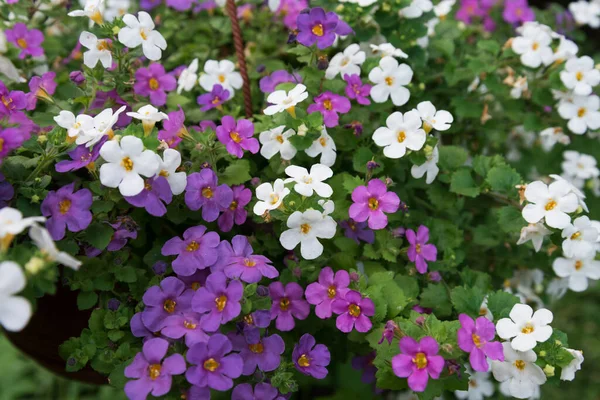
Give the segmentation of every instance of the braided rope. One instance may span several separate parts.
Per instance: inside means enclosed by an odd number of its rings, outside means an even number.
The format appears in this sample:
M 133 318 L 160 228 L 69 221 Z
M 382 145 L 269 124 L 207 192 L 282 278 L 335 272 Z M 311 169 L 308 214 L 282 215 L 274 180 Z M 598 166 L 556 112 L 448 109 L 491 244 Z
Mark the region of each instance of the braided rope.
M 252 109 L 251 89 L 247 69 L 246 61 L 244 53 L 244 47 L 241 29 L 237 15 L 237 9 L 234 0 L 227 0 L 226 9 L 231 21 L 232 28 L 232 32 L 236 54 L 240 69 L 240 71 L 243 81 L 243 93 L 246 117 L 251 118 L 253 114 Z

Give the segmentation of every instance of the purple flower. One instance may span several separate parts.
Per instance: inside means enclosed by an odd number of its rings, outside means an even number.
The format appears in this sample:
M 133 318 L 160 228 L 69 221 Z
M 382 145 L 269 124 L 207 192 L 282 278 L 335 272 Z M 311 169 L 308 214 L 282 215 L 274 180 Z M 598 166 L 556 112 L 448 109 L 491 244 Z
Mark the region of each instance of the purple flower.
M 47 217 L 46 227 L 55 241 L 64 239 L 66 229 L 72 232 L 79 232 L 87 228 L 91 222 L 92 216 L 90 209 L 93 201 L 92 194 L 88 189 L 84 189 L 74 192 L 75 183 L 70 184 L 62 187 L 56 191 L 50 191 L 42 203 L 41 208 L 42 214 Z
M 34 110 L 36 107 L 38 98 L 45 99 L 49 99 L 55 92 L 57 85 L 55 81 L 56 73 L 54 72 L 47 72 L 40 76 L 35 76 L 30 79 L 29 83 L 30 93 L 27 94 L 27 102 L 28 100 L 27 110 Z
M 375 235 L 374 231 L 368 228 L 367 222 L 362 222 L 358 223 L 351 219 L 347 219 L 349 220 L 340 221 L 340 226 L 344 231 L 344 235 L 349 238 L 354 240 L 359 245 L 361 240 L 367 243 L 374 243 L 375 239 Z
M 350 289 L 345 295 L 343 299 L 336 299 L 332 304 L 332 311 L 339 315 L 336 320 L 336 327 L 341 331 L 345 333 L 350 333 L 354 327 L 360 333 L 368 332 L 372 327 L 372 323 L 368 317 L 374 316 L 375 308 L 373 301 L 367 298 L 363 298 L 359 292 Z
M 174 354 L 164 359 L 170 344 L 166 340 L 159 338 L 154 338 L 144 343 L 142 352 L 138 353 L 131 364 L 125 368 L 124 375 L 129 378 L 136 378 L 138 379 L 127 382 L 125 386 L 125 392 L 130 400 L 142 400 L 147 398 L 148 394 L 152 393 L 155 397 L 166 395 L 171 388 L 172 382 L 172 375 L 178 375 L 183 374 L 186 370 L 186 362 L 181 354 Z
M 190 174 L 188 177 L 185 198 L 185 203 L 192 211 L 196 211 L 202 208 L 202 217 L 205 221 L 210 222 L 215 221 L 218 217 L 220 212 L 231 206 L 233 199 L 233 192 L 231 188 L 225 184 L 218 186 L 217 177 L 213 170 L 206 168 L 197 173 Z
M 255 344 L 259 342 L 260 338 L 260 328 L 267 328 L 270 324 L 271 319 L 269 310 L 257 310 L 251 314 L 244 316 L 241 323 L 241 329 L 245 338 L 246 342 L 249 344 Z
M 197 97 L 197 103 L 202 106 L 200 111 L 208 111 L 214 108 L 220 108 L 223 103 L 230 99 L 230 93 L 228 90 L 224 90 L 221 85 L 218 84 L 213 86 L 212 91 L 209 93 L 204 94 Z
M 363 84 L 360 76 L 356 74 L 352 75 L 348 75 L 344 75 L 344 79 L 347 83 L 345 90 L 346 95 L 350 99 L 355 99 L 359 104 L 364 105 L 370 105 L 371 103 L 368 97 L 370 94 L 372 86 L 368 84 Z
M 144 324 L 142 320 L 142 312 L 137 312 L 139 313 L 134 314 L 130 322 L 130 328 L 133 336 L 143 338 L 145 343 L 148 340 L 156 337 L 154 333 L 147 328 Z
M 504 3 L 503 19 L 508 23 L 517 24 L 535 20 L 535 15 L 533 11 L 529 6 L 527 0 L 506 0 Z
M 246 221 L 247 215 L 247 211 L 245 207 L 250 201 L 252 197 L 252 192 L 243 185 L 236 185 L 231 187 L 233 194 L 233 199 L 231 203 L 218 218 L 218 225 L 222 232 L 230 232 L 234 225 L 242 225 Z
M 115 224 L 111 224 L 111 227 L 116 230 L 107 248 L 107 250 L 112 252 L 117 251 L 123 248 L 127 243 L 129 239 L 137 239 L 137 225 L 129 217 L 125 217 L 118 220 Z
M 257 343 L 251 344 L 247 343 L 243 335 L 230 333 L 229 337 L 233 345 L 233 350 L 238 351 L 244 362 L 242 375 L 251 375 L 255 372 L 256 368 L 264 372 L 274 371 L 280 365 L 281 359 L 281 355 L 285 349 L 285 344 L 282 338 L 276 334 L 270 336 L 266 336 L 260 339 Z
M 278 10 L 276 11 L 276 15 L 283 16 L 283 21 L 285 26 L 290 30 L 297 30 L 297 18 L 300 13 L 304 10 L 308 8 L 308 0 L 281 0 Z
M 215 390 L 224 391 L 231 389 L 233 386 L 233 379 L 237 378 L 241 375 L 243 368 L 243 361 L 240 355 L 236 354 L 229 354 L 232 349 L 232 345 L 229 339 L 225 336 L 221 334 L 216 334 L 210 337 L 207 343 L 198 343 L 191 347 L 186 355 L 188 363 L 195 364 L 186 371 L 186 379 L 192 384 L 201 387 L 209 387 Z
M 79 85 L 83 84 L 86 80 L 85 76 L 82 71 L 73 71 L 69 74 L 69 78 L 74 84 Z
M 192 5 L 192 0 L 166 0 L 166 5 L 178 11 L 185 11 L 190 9 Z
M 473 370 L 486 373 L 489 369 L 489 365 L 486 359 L 487 356 L 492 360 L 504 361 L 504 356 L 502 343 L 493 341 L 496 332 L 494 324 L 484 316 L 478 317 L 475 321 L 466 314 L 460 314 L 459 319 L 461 326 L 457 333 L 458 346 L 464 351 L 470 353 L 469 358 L 470 363 Z
M 358 370 L 362 370 L 363 372 L 361 377 L 361 381 L 366 384 L 370 384 L 376 382 L 376 376 L 377 368 L 373 364 L 376 354 L 376 350 L 364 356 L 357 356 L 353 358 L 351 362 L 352 368 Z
M 9 127 L 4 128 L 0 127 L 0 164 L 3 158 L 7 156 L 11 151 L 16 149 L 22 145 L 27 140 L 31 137 L 31 131 L 33 131 L 35 126 L 22 111 L 13 111 L 8 118 L 8 123 Z
M 335 94 L 328 91 L 321 94 L 314 99 L 315 103 L 310 105 L 307 109 L 308 113 L 320 112 L 323 116 L 325 127 L 334 127 L 339 125 L 339 118 L 338 113 L 346 114 L 351 108 L 351 103 L 346 97 Z
M 437 260 L 437 249 L 435 245 L 427 243 L 429 239 L 429 230 L 426 226 L 420 225 L 416 234 L 413 229 L 408 229 L 406 232 L 406 238 L 410 244 L 410 246 L 407 254 L 410 261 L 415 262 L 418 273 L 424 274 L 427 270 L 428 265 L 426 261 L 432 262 Z
M 388 340 L 388 344 L 391 344 L 393 340 L 395 332 L 400 330 L 396 323 L 392 320 L 388 320 L 384 328 L 381 339 L 379 340 L 378 344 L 382 344 L 384 340 Z
M 0 173 L 0 208 L 7 206 L 8 202 L 13 198 L 14 194 L 14 189 L 12 185 L 7 181 L 5 179 L 4 175 Z
M 301 320 L 306 319 L 310 311 L 310 307 L 307 301 L 303 297 L 303 290 L 301 286 L 294 282 L 288 283 L 285 287 L 281 282 L 277 281 L 270 284 L 269 289 L 272 300 L 271 313 L 271 319 L 276 321 L 276 328 L 281 331 L 289 331 L 293 329 L 295 325 L 295 318 Z
M 226 146 L 227 151 L 231 154 L 241 159 L 243 155 L 243 150 L 247 150 L 254 154 L 258 152 L 260 146 L 257 139 L 253 138 L 254 132 L 254 126 L 251 121 L 244 119 L 237 121 L 231 116 L 224 116 L 221 121 L 221 125 L 217 127 L 216 134 L 219 141 Z
M 243 298 L 243 285 L 237 280 L 231 281 L 227 286 L 227 278 L 222 272 L 214 272 L 207 278 L 205 286 L 199 289 L 194 295 L 192 302 L 192 309 L 197 312 L 203 314 L 201 324 L 204 330 L 211 332 L 217 330 L 221 324 L 224 324 L 232 320 L 240 314 L 241 310 L 240 300 Z
M 7 41 L 12 43 L 21 50 L 18 58 L 23 59 L 28 55 L 35 57 L 39 57 L 44 55 L 44 51 L 41 45 L 44 40 L 44 36 L 42 32 L 36 29 L 28 30 L 27 26 L 23 23 L 16 23 L 12 29 L 7 29 L 5 32 Z
M 26 108 L 27 104 L 27 100 L 26 96 L 24 92 L 15 90 L 9 91 L 2 80 L 0 80 L 0 116 L 5 115 L 10 115 L 13 111 L 18 110 L 22 110 Z
M 162 3 L 162 0 L 141 0 L 140 3 L 140 9 L 144 10 L 149 11 L 156 7 Z
M 201 287 L 204 286 L 207 278 L 210 274 L 210 269 L 202 269 L 195 272 L 195 273 L 189 276 L 183 276 L 179 275 L 177 276 L 186 286 L 186 288 L 196 291 Z
M 354 203 L 349 210 L 349 216 L 357 222 L 363 222 L 367 220 L 369 228 L 376 230 L 386 228 L 388 221 L 387 216 L 383 213 L 393 213 L 397 211 L 400 203 L 400 199 L 395 193 L 387 191 L 387 187 L 384 182 L 378 179 L 373 179 L 369 181 L 367 186 L 359 186 L 355 188 L 351 196 Z
M 326 368 L 329 365 L 331 356 L 327 347 L 323 344 L 319 344 L 315 346 L 316 342 L 314 337 L 309 334 L 304 334 L 300 339 L 299 343 L 293 348 L 292 359 L 297 370 L 303 374 L 311 376 L 317 379 L 323 379 L 327 376 L 328 372 Z
M 302 77 L 297 73 L 290 73 L 285 70 L 278 70 L 269 75 L 264 77 L 260 80 L 259 84 L 260 90 L 264 93 L 268 93 L 272 92 L 276 90 L 277 85 L 290 82 L 297 83 L 302 83 Z
M 98 159 L 100 150 L 103 144 L 108 140 L 108 136 L 103 136 L 97 144 L 94 145 L 93 150 L 85 146 L 87 145 L 80 145 L 68 153 L 71 160 L 64 160 L 57 163 L 55 167 L 57 172 L 62 173 L 78 170 L 87 166 L 90 169 L 94 169 L 94 162 Z
M 241 235 L 237 235 L 232 240 L 230 245 L 227 241 L 223 241 L 219 247 L 220 266 L 227 277 L 232 279 L 236 278 L 248 283 L 255 283 L 260 281 L 263 276 L 272 279 L 279 276 L 279 272 L 271 264 L 271 260 L 261 255 L 254 255 L 252 247 L 245 236 Z
M 399 346 L 402 353 L 392 357 L 392 368 L 395 375 L 401 378 L 408 378 L 408 384 L 409 388 L 416 392 L 424 392 L 430 375 L 432 379 L 438 379 L 444 367 L 444 358 L 436 354 L 439 350 L 438 344 L 435 339 L 429 336 L 424 337 L 418 342 L 410 337 L 406 336 L 400 339 Z
M 167 211 L 165 204 L 170 204 L 172 200 L 172 192 L 168 182 L 163 176 L 157 176 L 153 178 L 146 179 L 144 189 L 138 195 L 130 197 L 123 197 L 126 201 L 136 207 L 145 208 L 147 212 L 151 215 L 159 217 L 165 215 Z
M 483 17 L 487 15 L 487 13 L 484 9 L 480 7 L 479 0 L 461 0 L 460 7 L 456 14 L 456 19 L 468 24 L 472 23 L 473 18 L 478 18 Z
M 160 286 L 153 286 L 147 289 L 143 297 L 143 301 L 146 307 L 142 314 L 142 320 L 145 326 L 151 331 L 156 332 L 162 329 L 165 325 L 166 319 L 171 315 L 175 315 L 190 312 L 190 310 L 193 295 L 193 291 L 185 288 L 183 282 L 174 277 L 167 277 L 160 282 Z
M 97 109 L 99 113 L 106 108 L 111 108 L 115 112 L 123 106 L 126 106 L 125 112 L 122 112 L 119 116 L 115 126 L 120 127 L 126 127 L 131 123 L 132 117 L 128 116 L 127 113 L 131 108 L 128 102 L 121 98 L 116 90 L 109 91 L 98 91 L 95 100 L 91 103 L 90 109 Z
M 183 137 L 188 135 L 188 132 L 185 126 L 185 116 L 183 111 L 180 106 L 178 111 L 173 111 L 168 113 L 168 119 L 162 121 L 162 125 L 163 129 L 158 132 L 158 139 L 167 143 L 170 148 L 175 148 L 181 142 Z
M 161 250 L 161 255 L 177 255 L 177 258 L 173 261 L 172 266 L 175 273 L 179 275 L 188 276 L 194 274 L 197 270 L 206 268 L 214 264 L 217 260 L 217 248 L 220 242 L 219 234 L 212 232 L 206 232 L 206 226 L 199 225 L 199 226 L 188 228 L 183 235 L 183 240 L 177 236 L 170 239 L 164 244 Z
M 190 347 L 199 342 L 207 342 L 210 336 L 204 332 L 200 322 L 200 314 L 192 312 L 185 313 L 176 315 L 172 315 L 166 318 L 161 333 L 163 336 L 173 339 L 180 339 L 185 336 L 186 346 Z
M 335 300 L 343 299 L 348 289 L 350 281 L 348 272 L 344 270 L 339 270 L 334 274 L 333 270 L 329 267 L 324 267 L 319 274 L 318 281 L 307 286 L 305 295 L 308 302 L 316 306 L 315 311 L 316 315 L 323 320 L 332 317 L 332 305 Z
M 172 76 L 166 73 L 164 67 L 159 63 L 153 63 L 147 68 L 140 68 L 136 71 L 134 89 L 135 94 L 143 96 L 149 96 L 151 104 L 158 107 L 166 104 L 167 95 L 165 91 L 171 91 L 175 89 L 177 85 L 176 79 Z
M 267 383 L 257 383 L 253 389 L 251 384 L 246 383 L 237 385 L 233 390 L 231 400 L 285 400 L 285 397 L 279 395 L 278 390 Z
M 321 8 L 313 8 L 307 13 L 302 13 L 298 15 L 297 20 L 298 31 L 297 40 L 302 45 L 309 47 L 316 43 L 318 48 L 322 50 L 330 46 L 335 42 L 336 34 L 343 36 L 347 35 L 353 32 L 351 28 L 344 22 L 340 19 L 338 15 L 333 12 L 326 12 Z

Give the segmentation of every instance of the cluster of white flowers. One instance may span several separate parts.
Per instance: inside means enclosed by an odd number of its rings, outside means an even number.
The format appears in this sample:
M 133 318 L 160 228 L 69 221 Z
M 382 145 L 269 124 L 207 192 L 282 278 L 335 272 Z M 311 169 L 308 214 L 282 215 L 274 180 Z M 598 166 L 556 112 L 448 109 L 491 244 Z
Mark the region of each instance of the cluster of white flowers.
M 580 1 L 573 2 L 569 4 L 569 11 L 572 13 L 573 17 L 577 24 L 582 25 L 587 25 L 593 28 L 600 28 L 600 1 L 596 0 L 587 1 L 583 0 L 578 0 Z
M 76 10 L 68 13 L 69 16 L 76 17 L 89 17 L 91 26 L 95 23 L 101 24 L 105 21 L 112 22 L 117 17 L 125 15 L 131 6 L 131 0 L 79 0 L 79 3 L 82 8 L 81 10 Z
M 120 114 L 125 110 L 126 106 L 123 106 L 115 112 L 109 107 L 93 117 L 85 114 L 80 114 L 76 116 L 70 111 L 63 110 L 54 119 L 57 125 L 67 130 L 68 136 L 75 139 L 75 143 L 79 145 L 85 144 L 88 148 L 92 146 L 102 139 L 105 135 L 112 136 L 113 134 L 112 128 L 116 123 Z
M 417 45 L 423 48 L 427 48 L 429 45 L 429 39 L 435 35 L 435 29 L 441 20 L 444 20 L 448 14 L 450 14 L 457 0 L 442 0 L 437 4 L 433 5 L 433 12 L 435 16 L 427 21 L 425 24 L 427 28 L 427 34 L 416 41 Z

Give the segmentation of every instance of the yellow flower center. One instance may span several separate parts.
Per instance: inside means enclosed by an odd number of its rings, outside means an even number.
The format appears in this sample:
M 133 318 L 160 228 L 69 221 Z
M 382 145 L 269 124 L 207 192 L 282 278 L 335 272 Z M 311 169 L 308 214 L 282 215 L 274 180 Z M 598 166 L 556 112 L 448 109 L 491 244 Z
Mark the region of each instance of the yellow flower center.
M 278 195 L 276 194 L 271 194 L 269 198 L 270 198 L 270 204 L 272 205 L 276 204 L 279 200 L 280 199 Z
M 161 372 L 161 368 L 162 368 L 160 364 L 153 364 L 149 366 L 149 375 L 152 380 L 155 380 L 159 377 Z
M 202 285 L 198 282 L 193 282 L 191 285 L 192 290 L 197 291 L 201 286 Z
M 2 95 L 1 100 L 5 107 L 9 108 L 9 107 L 13 102 L 12 98 L 3 96 Z
M 195 329 L 197 326 L 198 325 L 190 321 L 186 320 L 185 319 L 183 324 L 186 329 Z
M 575 268 L 576 270 L 580 270 L 583 266 L 583 264 L 581 260 L 577 260 L 575 263 Z
M 173 300 L 169 299 L 165 301 L 163 307 L 165 311 L 169 313 L 173 313 L 175 310 L 176 305 L 177 303 Z
M 280 309 L 283 311 L 287 311 L 290 305 L 290 302 L 288 298 L 285 297 L 280 300 Z
M 221 312 L 223 311 L 227 303 L 227 297 L 223 295 L 221 295 L 215 299 L 215 303 L 218 311 Z
M 577 81 L 581 81 L 583 79 L 584 75 L 581 71 L 578 71 L 576 74 L 576 79 Z
M 487 314 L 487 308 L 483 307 L 481 309 L 480 307 L 479 314 L 481 316 L 483 316 Z
M 247 267 L 253 267 L 257 264 L 256 263 L 253 259 L 246 258 L 245 260 L 244 258 L 244 265 Z
M 358 305 L 354 304 L 350 304 L 348 307 L 348 313 L 352 316 L 356 318 L 358 318 L 359 317 L 361 313 L 361 309 Z
M 214 358 L 210 358 L 204 362 L 203 365 L 204 369 L 205 369 L 211 372 L 214 372 L 220 365 Z
M 97 43 L 97 50 L 100 51 L 110 50 L 110 44 L 105 40 L 99 40 Z
M 224 83 L 226 80 L 226 79 L 225 75 L 221 74 L 219 76 L 218 74 L 218 79 L 220 83 Z
M 127 171 L 129 172 L 133 170 L 134 166 L 134 164 L 132 160 L 128 157 L 124 157 L 121 162 L 121 166 Z
M 64 215 L 65 214 L 70 210 L 72 203 L 70 200 L 66 199 L 64 200 L 62 200 L 59 204 L 59 212 Z
M 310 366 L 310 360 L 306 354 L 302 354 L 299 358 L 298 361 L 298 365 L 305 368 Z
M 385 78 L 385 82 L 388 86 L 392 86 L 394 83 L 394 78 L 389 76 Z
M 141 36 L 143 40 L 147 40 L 148 38 L 148 37 L 144 29 L 140 29 L 140 36 Z
M 327 291 L 328 295 L 329 298 L 333 299 L 336 295 L 336 287 L 332 285 L 332 286 L 329 287 Z
M 426 367 L 428 363 L 427 358 L 425 354 L 421 352 L 418 352 L 412 360 L 412 362 L 416 365 L 418 369 L 422 369 Z
M 531 334 L 535 330 L 533 326 L 529 323 L 528 322 L 521 330 L 521 332 L 524 334 Z
M 189 252 L 193 252 L 198 250 L 200 246 L 199 243 L 193 240 L 186 246 L 186 251 Z
M 284 142 L 284 139 L 282 135 L 278 135 L 277 137 L 276 135 L 276 140 L 281 144 L 285 143 Z
M 540 46 L 539 43 L 535 42 L 532 45 L 532 50 L 536 51 L 539 47 Z
M 0 151 L 4 150 L 3 149 L 4 143 L 4 139 L 2 138 L 0 138 Z
M 323 106 L 326 110 L 331 111 L 333 108 L 332 104 L 330 100 L 326 100 L 323 102 Z
M 259 342 L 260 343 L 247 345 L 251 352 L 252 352 L 256 354 L 260 354 L 263 353 L 264 349 L 264 348 L 263 344 Z
M 420 242 L 419 244 L 418 242 L 415 246 L 415 250 L 417 253 L 421 253 L 422 250 Z
M 516 360 L 513 365 L 518 369 L 522 371 L 523 370 L 525 369 L 526 365 L 526 363 L 522 360 Z
M 545 205 L 545 209 L 546 211 L 550 211 L 552 210 L 557 206 L 557 202 L 553 200 L 551 200 Z
M 586 112 L 586 108 L 582 107 L 578 109 L 577 115 L 579 118 L 583 118 L 581 117 L 585 116 Z
M 473 388 L 476 388 L 478 386 L 476 381 L 473 379 L 472 378 L 469 382 L 469 386 Z
M 234 131 L 230 133 L 230 138 L 236 143 L 240 143 L 242 141 L 242 137 L 236 132 Z
M 149 86 L 151 90 L 157 90 L 159 87 L 159 83 L 156 78 L 151 78 L 149 81 Z
M 218 103 L 222 100 L 217 96 L 214 96 L 216 97 L 212 100 L 212 104 L 220 104 Z
M 378 209 L 379 205 L 378 199 L 377 199 L 373 197 L 368 200 L 368 207 L 372 210 L 374 211 Z
M 572 240 L 576 240 L 580 238 L 582 234 L 580 233 L 582 232 L 579 231 L 575 232 L 575 233 L 571 235 L 570 239 Z
M 253 325 L 254 323 L 254 322 L 253 318 L 251 314 L 250 314 L 243 317 L 244 322 L 249 325 Z
M 302 234 L 307 234 L 309 233 L 311 229 L 311 225 L 306 223 L 300 226 L 300 230 Z
M 406 138 L 406 134 L 405 131 L 399 131 L 397 135 L 397 141 L 400 143 L 404 142 Z
M 17 38 L 17 43 L 19 46 L 20 47 L 24 49 L 27 48 L 27 44 L 28 45 L 26 40 L 22 38 L 18 39 Z
M 311 30 L 313 34 L 320 37 L 324 35 L 324 29 L 322 24 L 317 24 L 313 26 Z
M 161 170 L 158 175 L 166 178 L 170 176 L 169 172 L 165 170 Z
M 482 344 L 481 345 L 481 340 L 479 336 L 476 334 L 472 334 L 472 338 L 473 342 L 477 348 L 480 348 Z
M 320 143 L 322 147 L 326 147 L 327 143 L 327 142 L 326 138 L 321 137 L 319 140 L 319 144 Z
M 208 199 L 212 198 L 214 194 L 212 188 L 208 187 L 204 187 L 201 192 L 203 197 L 207 198 Z

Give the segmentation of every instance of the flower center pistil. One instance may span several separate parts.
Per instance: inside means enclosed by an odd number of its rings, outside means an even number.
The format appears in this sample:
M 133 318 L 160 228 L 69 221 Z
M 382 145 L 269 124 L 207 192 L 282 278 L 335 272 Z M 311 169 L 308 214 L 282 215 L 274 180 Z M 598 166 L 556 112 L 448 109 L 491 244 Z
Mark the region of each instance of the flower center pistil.
M 575 76 L 577 81 L 579 81 L 583 80 L 584 76 L 584 74 L 580 71 L 578 71 Z
M 65 199 L 59 202 L 59 212 L 63 215 L 64 215 L 70 210 L 72 203 L 69 199 Z
M 286 297 L 285 297 L 280 300 L 280 308 L 282 311 L 286 311 L 289 309 L 290 303 L 289 299 Z
M 130 157 L 124 157 L 121 162 L 121 166 L 127 171 L 129 172 L 133 170 L 134 168 L 134 164 Z
M 578 260 L 576 261 L 574 266 L 575 270 L 579 271 L 583 266 L 583 262 L 580 260 Z
M 211 372 L 214 372 L 220 365 L 214 358 L 210 358 L 204 362 L 203 365 L 204 369 L 205 369 Z
M 425 353 L 420 352 L 415 355 L 415 356 L 412 360 L 415 365 L 416 365 L 418 369 L 422 369 L 426 367 L 428 363 Z
M 557 202 L 552 199 L 546 203 L 545 208 L 546 211 L 550 211 L 554 209 L 557 205 Z
M 195 329 L 197 326 L 197 324 L 191 321 L 185 320 L 184 320 L 183 324 L 186 329 Z
M 480 336 L 479 336 L 476 334 L 472 334 L 472 338 L 473 342 L 477 348 L 480 348 L 482 345 Z
M 223 295 L 221 295 L 215 299 L 215 303 L 218 311 L 221 312 L 223 311 L 227 303 L 227 297 Z
M 248 258 L 245 258 L 244 261 L 244 265 L 247 267 L 252 267 L 256 266 L 256 262 L 252 259 Z
M 17 39 L 17 43 L 19 46 L 20 47 L 24 49 L 27 48 L 28 43 L 27 42 L 24 38 L 19 38 L 21 39 Z
M 151 78 L 149 81 L 149 86 L 151 90 L 157 90 L 159 87 L 159 83 L 156 78 Z
M 368 208 L 374 211 L 378 209 L 379 205 L 378 199 L 371 197 L 368 201 Z
M 336 287 L 332 285 L 333 286 L 329 286 L 328 291 L 327 289 L 328 296 L 331 300 L 332 299 L 336 296 Z
M 572 240 L 578 240 L 581 236 L 582 235 L 580 231 L 576 231 L 578 232 L 573 233 L 570 238 Z
M 305 354 L 303 354 L 299 357 L 298 361 L 298 365 L 305 368 L 311 366 L 309 357 Z
M 307 223 L 305 223 L 301 225 L 300 228 L 301 233 L 306 235 L 307 234 L 309 233 L 311 229 L 311 225 Z
M 219 76 L 218 74 L 218 79 L 220 83 L 224 83 L 226 80 L 226 79 L 225 75 L 221 74 Z
M 324 28 L 322 24 L 317 24 L 313 26 L 311 30 L 314 35 L 321 37 L 324 35 Z
M 189 252 L 193 252 L 198 250 L 200 246 L 199 243 L 193 240 L 186 246 L 186 251 Z
M 385 81 L 386 85 L 391 86 L 394 84 L 394 78 L 389 76 L 385 78 Z
M 516 360 L 513 365 L 518 369 L 522 371 L 523 370 L 525 369 L 526 363 L 522 360 Z
M 399 143 L 403 143 L 405 141 L 406 137 L 406 132 L 404 131 L 399 131 L 397 135 L 397 140 Z
M 533 325 L 529 323 L 526 324 L 526 325 L 522 327 L 521 332 L 524 334 L 530 334 L 534 332 L 534 330 L 535 330 Z
M 328 99 L 323 102 L 323 106 L 327 111 L 331 111 L 333 108 L 332 102 Z
M 176 303 L 177 305 L 176 301 L 169 299 L 167 299 L 164 303 L 163 307 L 166 312 L 168 313 L 172 313 L 175 311 Z
M 142 29 L 144 28 L 140 29 L 140 35 L 143 40 L 147 40 L 148 38 L 148 37 L 144 29 Z
M 160 375 L 161 371 L 162 368 L 160 364 L 153 364 L 149 366 L 149 375 L 152 380 L 156 380 Z
M 260 343 L 254 344 L 252 344 L 248 345 L 248 347 L 252 353 L 259 354 L 263 353 L 264 349 L 264 348 L 263 344 L 259 342 Z
M 208 199 L 212 198 L 214 194 L 212 188 L 210 187 L 204 187 L 201 192 L 202 196 Z
M 579 108 L 577 112 L 577 116 L 580 118 L 584 117 L 586 113 L 586 108 L 582 107 L 580 108 Z
M 359 317 L 361 313 L 361 307 L 355 304 L 350 304 L 348 307 L 348 312 L 352 317 L 357 318 Z
M 242 141 L 242 137 L 237 132 L 233 131 L 230 134 L 230 138 L 236 143 L 240 143 Z

